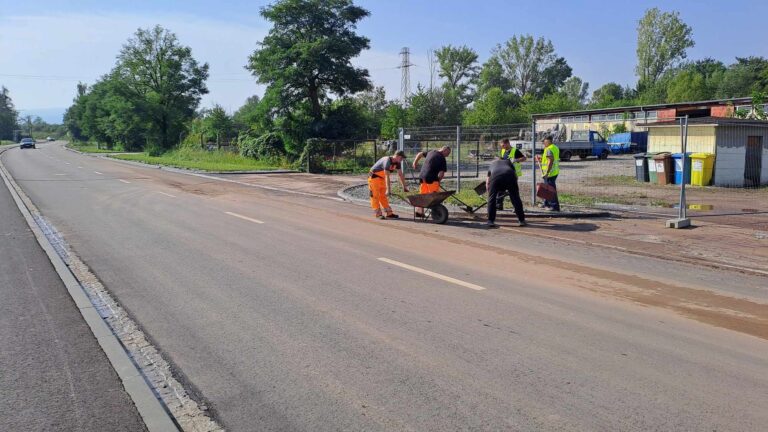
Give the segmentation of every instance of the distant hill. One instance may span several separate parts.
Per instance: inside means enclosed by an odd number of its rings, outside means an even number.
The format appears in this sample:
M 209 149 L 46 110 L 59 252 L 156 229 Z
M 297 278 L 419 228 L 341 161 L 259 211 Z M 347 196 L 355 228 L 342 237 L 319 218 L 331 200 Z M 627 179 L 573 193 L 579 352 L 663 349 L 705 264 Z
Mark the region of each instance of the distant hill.
M 59 124 L 63 123 L 63 116 L 67 108 L 42 108 L 40 109 L 19 109 L 19 113 L 20 117 L 24 117 L 28 115 L 41 117 L 46 123 L 53 124 Z

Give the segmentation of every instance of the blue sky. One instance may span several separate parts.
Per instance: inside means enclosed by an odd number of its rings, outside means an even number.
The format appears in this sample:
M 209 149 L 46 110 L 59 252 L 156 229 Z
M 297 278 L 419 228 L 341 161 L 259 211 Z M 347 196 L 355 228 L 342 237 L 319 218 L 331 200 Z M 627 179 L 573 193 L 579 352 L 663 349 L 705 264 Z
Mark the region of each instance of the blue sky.
M 768 45 L 765 41 L 764 20 L 768 13 L 768 2 L 760 1 L 576 1 L 550 0 L 546 2 L 486 0 L 467 1 L 451 0 L 359 0 L 358 4 L 370 10 L 372 15 L 359 25 L 359 32 L 371 39 L 371 49 L 355 62 L 369 68 L 374 84 L 384 86 L 390 98 L 399 96 L 400 77 L 398 52 L 406 45 L 412 51 L 412 88 L 419 82 L 429 82 L 426 52 L 446 44 L 471 46 L 485 61 L 495 45 L 505 41 L 515 34 L 531 34 L 551 39 L 558 54 L 565 57 L 577 75 L 590 83 L 590 91 L 609 81 L 634 85 L 636 25 L 645 10 L 651 7 L 679 11 L 683 20 L 692 27 L 696 46 L 689 50 L 689 59 L 712 57 L 730 64 L 736 56 L 756 55 L 768 57 Z M 194 55 L 211 66 L 210 93 L 203 99 L 203 107 L 218 103 L 232 112 L 250 95 L 264 92 L 243 68 L 246 58 L 270 27 L 257 13 L 269 1 L 67 1 L 18 1 L 0 0 L 0 84 L 9 88 L 18 108 L 53 116 L 70 104 L 78 80 L 91 82 L 111 68 L 121 45 L 137 27 L 145 27 L 158 23 L 176 32 L 183 43 L 192 47 Z

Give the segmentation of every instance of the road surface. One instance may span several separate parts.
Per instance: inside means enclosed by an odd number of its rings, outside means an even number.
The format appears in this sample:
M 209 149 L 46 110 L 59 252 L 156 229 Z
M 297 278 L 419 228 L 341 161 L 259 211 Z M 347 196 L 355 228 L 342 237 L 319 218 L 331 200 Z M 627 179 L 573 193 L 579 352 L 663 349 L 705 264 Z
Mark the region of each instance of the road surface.
M 0 328 L 0 420 L 2 431 L 114 431 L 137 432 L 146 430 L 137 410 L 64 285 L 18 209 L 4 183 L 0 180 Z
M 628 255 L 586 246 L 563 246 L 544 222 L 534 222 L 528 235 L 511 230 L 490 231 L 468 221 L 443 226 L 373 219 L 368 208 L 329 199 L 256 188 L 78 155 L 53 142 L 35 150 L 10 150 L 2 161 L 28 195 L 176 367 L 184 382 L 211 406 L 217 420 L 230 430 L 283 430 L 288 431 L 373 430 L 707 430 L 756 431 L 768 424 L 768 291 L 765 279 Z

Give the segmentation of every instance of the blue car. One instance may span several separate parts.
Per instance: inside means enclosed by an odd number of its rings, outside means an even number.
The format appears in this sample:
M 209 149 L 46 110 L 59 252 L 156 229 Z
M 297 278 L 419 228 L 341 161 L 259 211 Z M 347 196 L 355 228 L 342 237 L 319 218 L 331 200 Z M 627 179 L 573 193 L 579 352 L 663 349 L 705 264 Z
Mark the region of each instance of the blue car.
M 20 149 L 30 148 L 34 149 L 36 148 L 36 144 L 34 139 L 30 138 L 23 138 L 20 143 Z

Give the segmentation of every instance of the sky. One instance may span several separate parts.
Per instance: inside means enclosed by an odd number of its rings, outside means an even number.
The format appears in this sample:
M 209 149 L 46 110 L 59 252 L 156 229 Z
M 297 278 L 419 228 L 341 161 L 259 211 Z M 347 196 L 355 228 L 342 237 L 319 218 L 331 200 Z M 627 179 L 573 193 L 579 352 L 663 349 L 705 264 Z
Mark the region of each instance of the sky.
M 430 82 L 427 53 L 444 45 L 466 45 L 476 50 L 482 63 L 489 57 L 494 47 L 516 34 L 542 36 L 552 41 L 557 54 L 566 58 L 574 73 L 590 84 L 590 92 L 607 82 L 634 85 L 636 78 L 634 74 L 637 22 L 648 7 L 679 11 L 682 19 L 692 27 L 696 45 L 688 51 L 688 59 L 714 58 L 730 64 L 738 57 L 753 55 L 768 57 L 768 46 L 765 42 L 764 17 L 768 15 L 768 2 L 747 0 L 629 1 L 564 0 L 534 1 L 498 0 L 357 0 L 358 4 L 372 13 L 358 25 L 358 32 L 370 39 L 370 49 L 354 60 L 355 64 L 368 68 L 374 85 L 385 87 L 389 99 L 399 98 L 401 77 L 399 51 L 408 46 L 411 52 L 411 88 Z M 131 1 L 57 0 L 0 0 L 0 84 L 8 88 L 17 108 L 26 114 L 39 115 L 50 122 L 59 122 L 64 109 L 71 104 L 78 81 L 92 83 L 112 68 L 121 46 L 139 28 L 159 24 L 176 33 L 181 43 L 191 47 L 195 58 L 210 65 L 209 94 L 202 99 L 201 108 L 219 104 L 232 113 L 252 94 L 262 94 L 264 90 L 244 68 L 248 57 L 269 30 L 269 23 L 259 16 L 259 9 L 271 1 L 135 0 Z

